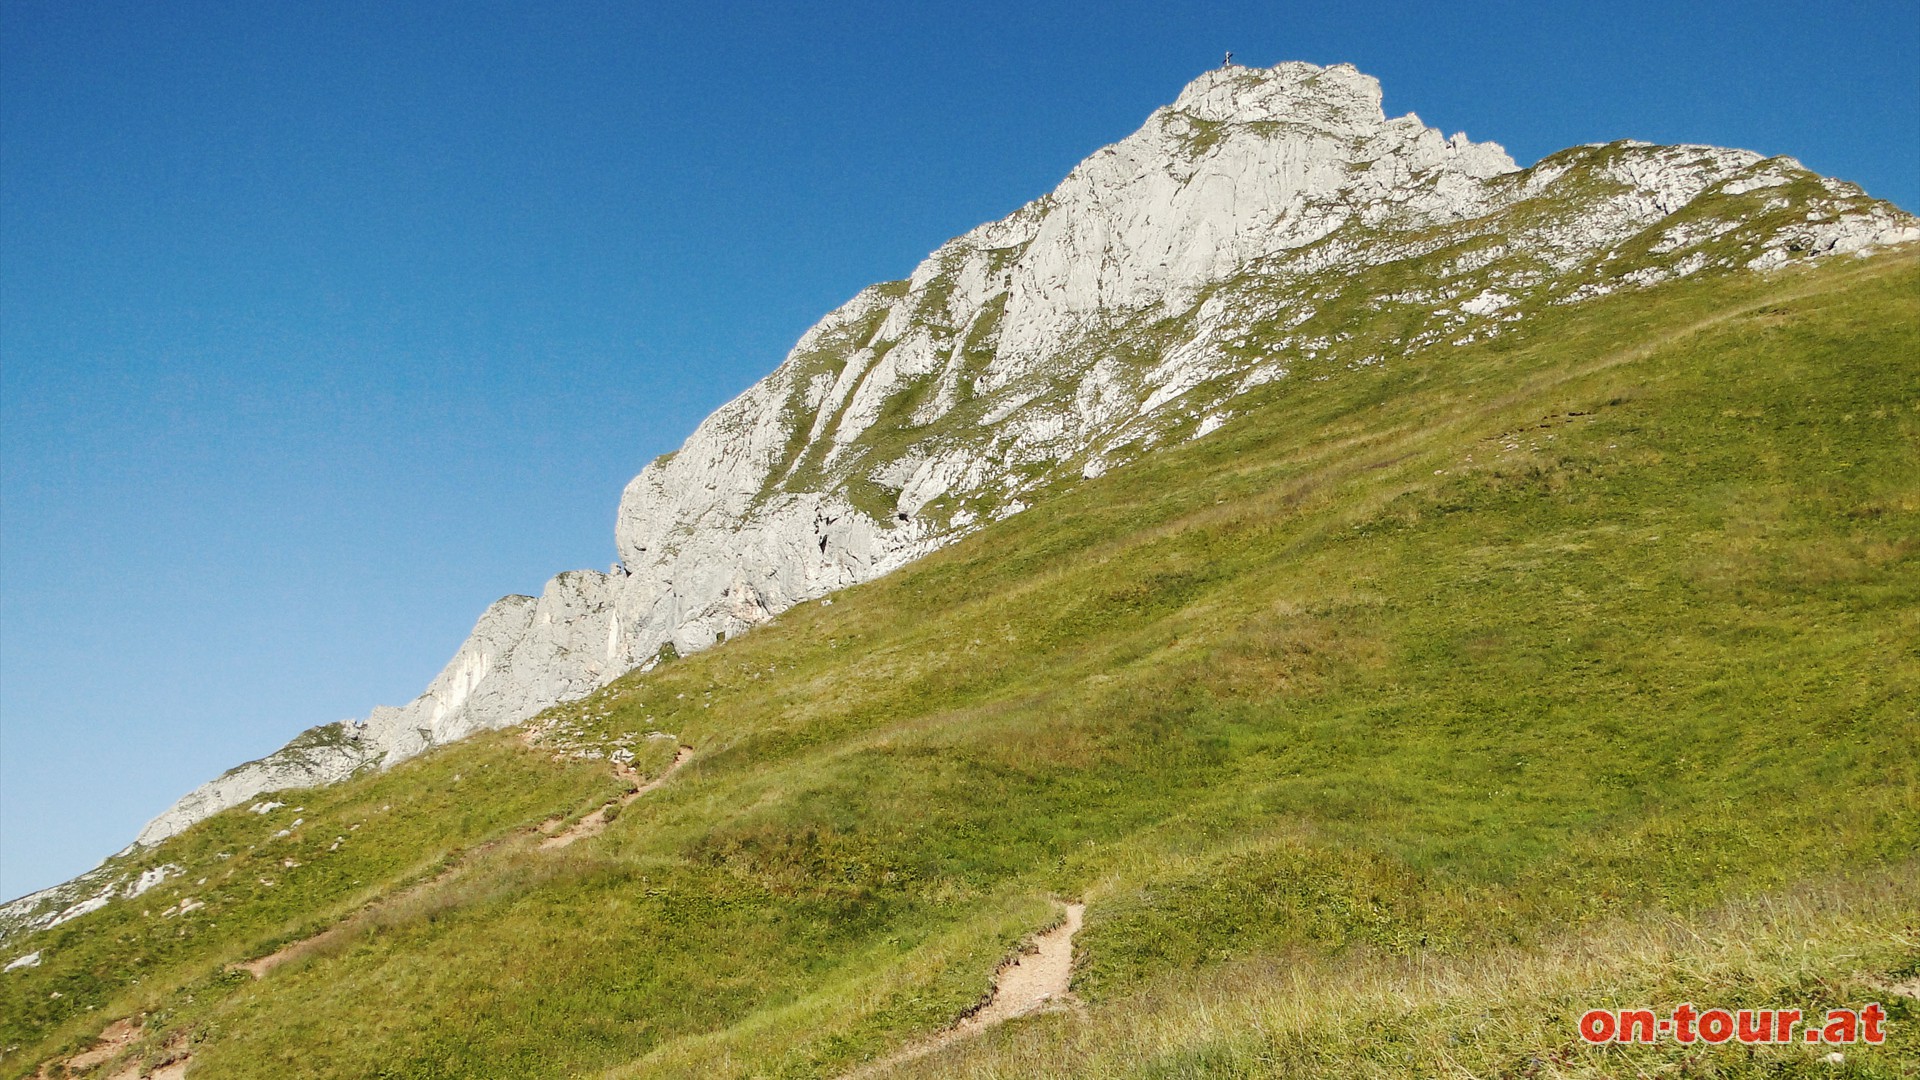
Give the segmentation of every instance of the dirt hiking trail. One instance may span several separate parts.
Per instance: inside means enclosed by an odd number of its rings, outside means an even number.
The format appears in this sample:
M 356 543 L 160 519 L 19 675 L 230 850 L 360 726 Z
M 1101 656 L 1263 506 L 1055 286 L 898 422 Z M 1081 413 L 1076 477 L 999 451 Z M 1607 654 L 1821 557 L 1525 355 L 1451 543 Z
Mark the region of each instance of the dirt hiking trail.
M 362 912 L 312 936 L 291 943 L 267 955 L 231 965 L 231 970 L 245 971 L 257 979 L 289 961 L 323 948 L 354 933 L 370 914 L 414 900 L 440 886 L 459 873 L 473 856 L 498 846 L 502 841 L 496 840 L 476 848 L 458 865 L 452 866 L 434 877 L 375 902 Z M 674 759 L 660 775 L 649 781 L 639 782 L 639 774 L 629 766 L 615 763 L 616 772 L 636 784 L 621 797 L 586 815 L 571 827 L 540 842 L 540 850 L 557 849 L 605 830 L 611 807 L 626 805 L 661 786 L 692 757 L 693 748 L 681 744 Z
M 1082 926 L 1086 904 L 1075 902 L 1065 905 L 1065 921 L 1035 937 L 995 974 L 993 989 L 986 1003 L 945 1030 L 847 1074 L 844 1080 L 864 1080 L 894 1066 L 912 1061 L 1007 1021 L 1038 1012 L 1059 1010 L 1076 1003 L 1069 989 L 1072 972 L 1072 939 Z
M 615 766 L 623 777 L 636 782 L 636 786 L 619 798 L 584 816 L 571 827 L 542 841 L 539 845 L 541 850 L 551 850 L 565 847 L 579 840 L 596 835 L 605 829 L 609 822 L 609 815 L 615 806 L 623 808 L 639 798 L 663 786 L 693 755 L 693 747 L 681 745 L 672 761 L 660 775 L 643 783 L 637 783 L 639 774 L 629 766 L 623 764 Z
M 145 1033 L 141 1025 L 128 1017 L 109 1024 L 91 1047 L 59 1063 L 46 1062 L 33 1075 L 33 1080 L 48 1080 L 52 1077 L 81 1074 L 112 1061 L 139 1042 Z M 143 1071 L 138 1056 L 107 1076 L 103 1080 L 182 1080 L 192 1056 L 184 1050 L 184 1039 L 176 1036 L 165 1048 L 166 1057 L 150 1071 Z

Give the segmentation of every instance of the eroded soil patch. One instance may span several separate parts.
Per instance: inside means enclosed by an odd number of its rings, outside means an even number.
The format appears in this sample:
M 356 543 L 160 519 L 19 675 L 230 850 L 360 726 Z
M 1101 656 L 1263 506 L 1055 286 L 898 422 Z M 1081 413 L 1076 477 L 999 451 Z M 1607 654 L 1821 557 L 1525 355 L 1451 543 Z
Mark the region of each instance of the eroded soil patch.
M 628 765 L 616 764 L 617 772 L 637 785 L 621 797 L 584 816 L 572 826 L 545 839 L 539 845 L 541 850 L 557 849 L 602 832 L 616 813 L 615 808 L 623 808 L 639 798 L 663 786 L 693 755 L 692 747 L 681 745 L 674 759 L 660 775 L 649 781 L 639 782 L 639 774 Z
M 1070 990 L 1072 971 L 1072 939 L 1083 924 L 1085 903 L 1067 903 L 1063 922 L 1038 935 L 997 971 L 989 999 L 949 1028 L 849 1074 L 848 1080 L 858 1080 L 926 1055 L 1012 1019 L 1038 1012 L 1068 1007 L 1075 1002 Z
M 58 1076 L 81 1076 L 122 1056 L 140 1042 L 145 1034 L 141 1025 L 131 1018 L 123 1018 L 107 1026 L 93 1045 L 63 1061 L 43 1064 L 35 1073 L 33 1080 L 46 1080 Z M 168 1044 L 160 1062 L 149 1069 L 143 1067 L 143 1055 L 138 1055 L 111 1074 L 102 1074 L 102 1080 L 183 1080 L 192 1055 L 185 1050 L 184 1036 L 175 1036 Z

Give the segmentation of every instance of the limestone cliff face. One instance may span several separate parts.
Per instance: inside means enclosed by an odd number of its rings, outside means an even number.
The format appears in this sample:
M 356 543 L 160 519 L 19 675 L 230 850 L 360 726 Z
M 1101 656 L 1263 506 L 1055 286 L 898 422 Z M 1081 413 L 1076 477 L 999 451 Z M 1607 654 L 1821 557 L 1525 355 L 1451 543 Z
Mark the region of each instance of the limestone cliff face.
M 1695 273 L 1751 270 L 1920 239 L 1914 218 L 1786 159 L 1707 147 L 1619 143 L 1571 149 L 1521 171 L 1501 148 L 1382 114 L 1379 83 L 1349 67 L 1289 63 L 1270 69 L 1227 68 L 1203 74 L 1134 134 L 1081 162 L 1052 193 L 940 247 L 905 280 L 869 287 L 807 332 L 776 371 L 707 418 L 679 451 L 647 465 L 625 490 L 617 516 L 615 569 L 562 573 L 537 597 L 507 597 L 491 607 L 445 670 L 414 702 L 321 730 L 197 789 L 147 826 L 138 843 L 154 844 L 211 814 L 279 788 L 325 783 L 488 728 L 515 723 L 647 664 L 669 643 L 684 654 L 750 628 L 799 602 L 881 575 L 1024 506 L 1050 485 L 1099 473 L 1168 441 L 1203 435 L 1230 420 L 1235 397 L 1275 378 L 1322 377 L 1425 347 L 1494 335 L 1541 303 L 1568 303 Z M 1446 252 L 1443 269 L 1366 299 L 1413 313 L 1392 338 L 1357 333 L 1328 314 L 1356 283 Z

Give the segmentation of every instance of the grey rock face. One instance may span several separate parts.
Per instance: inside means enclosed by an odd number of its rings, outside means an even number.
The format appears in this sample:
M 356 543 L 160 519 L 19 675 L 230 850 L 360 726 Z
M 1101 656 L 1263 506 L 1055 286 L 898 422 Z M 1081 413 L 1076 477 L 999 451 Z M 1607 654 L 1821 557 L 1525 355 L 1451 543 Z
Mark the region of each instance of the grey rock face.
M 1203 74 L 1134 134 L 1082 161 L 1052 193 L 941 246 L 904 281 L 868 287 L 805 334 L 778 369 L 707 418 L 679 451 L 647 465 L 626 488 L 617 513 L 615 570 L 561 573 L 537 597 L 509 596 L 488 609 L 456 656 L 417 700 L 322 730 L 196 789 L 146 827 L 137 842 L 150 845 L 263 792 L 336 781 L 583 695 L 673 646 L 684 655 L 759 624 L 798 603 L 883 574 L 1014 512 L 1061 478 L 1091 477 L 1170 440 L 1202 436 L 1230 420 L 1234 397 L 1313 365 L 1382 363 L 1413 349 L 1495 335 L 1536 303 L 1566 303 L 1709 270 L 1755 269 L 1920 240 L 1914 218 L 1785 160 L 1735 150 L 1622 143 L 1576 148 L 1521 171 L 1498 145 L 1445 136 L 1411 116 L 1385 118 L 1378 83 L 1350 67 L 1290 63 L 1266 70 L 1228 68 Z M 1377 268 L 1457 250 L 1442 276 L 1381 300 L 1420 308 L 1421 328 L 1369 354 L 1312 321 L 1332 284 Z M 1624 271 L 1620 252 L 1651 237 Z

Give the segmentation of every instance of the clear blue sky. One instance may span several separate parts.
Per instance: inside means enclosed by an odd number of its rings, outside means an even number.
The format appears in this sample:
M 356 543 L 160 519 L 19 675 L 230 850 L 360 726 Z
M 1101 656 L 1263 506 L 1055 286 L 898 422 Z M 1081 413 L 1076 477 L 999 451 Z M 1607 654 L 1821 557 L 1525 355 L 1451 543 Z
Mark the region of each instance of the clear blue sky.
M 1126 134 L 1229 47 L 1245 63 L 1350 61 L 1384 80 L 1388 110 L 1503 143 L 1523 164 L 1569 144 L 1621 138 L 1720 143 L 1791 155 L 1913 209 L 1920 203 L 1920 18 L 1902 3 L 1123 3 L 825 4 L 111 4 L 3 2 L 0 38 L 0 894 L 12 896 L 85 870 L 186 789 L 312 725 L 403 702 L 423 688 L 489 601 L 568 568 L 608 564 L 618 490 L 647 459 L 676 445 L 708 411 L 772 368 L 800 331 L 866 283 L 901 276 L 940 242 L 1048 190 L 1083 155 Z

